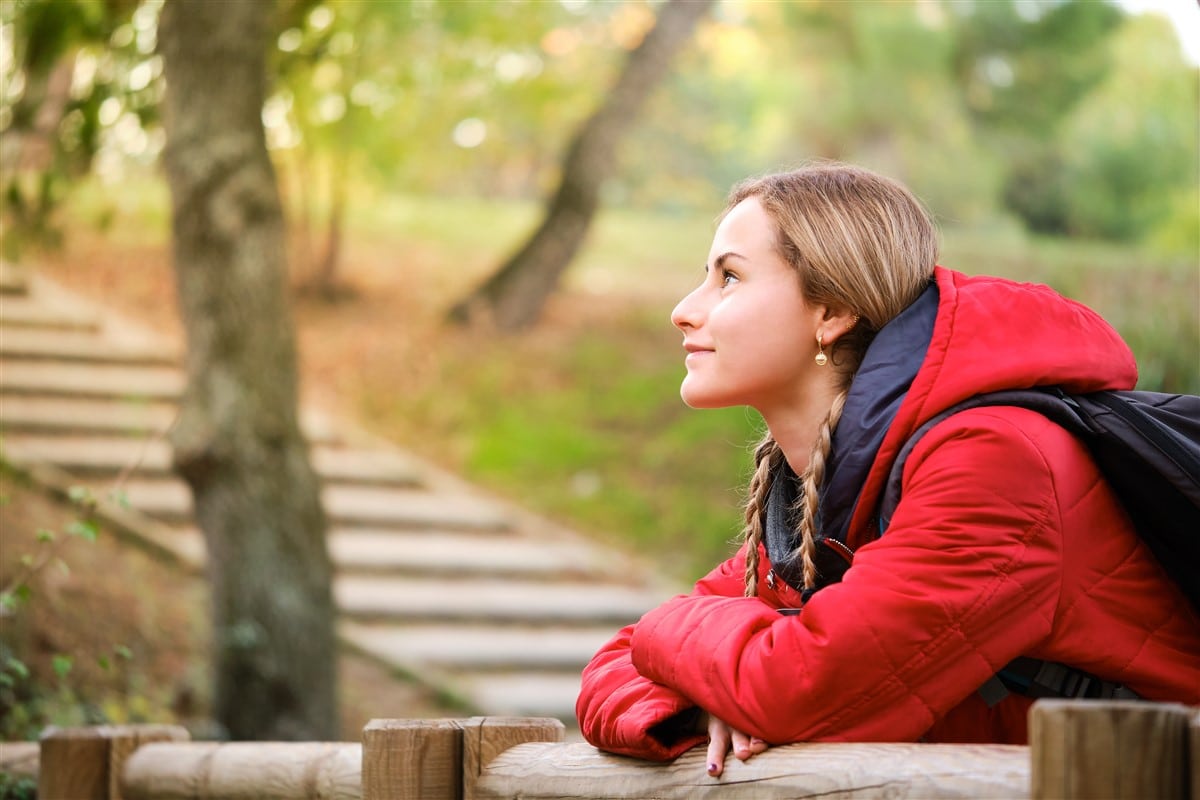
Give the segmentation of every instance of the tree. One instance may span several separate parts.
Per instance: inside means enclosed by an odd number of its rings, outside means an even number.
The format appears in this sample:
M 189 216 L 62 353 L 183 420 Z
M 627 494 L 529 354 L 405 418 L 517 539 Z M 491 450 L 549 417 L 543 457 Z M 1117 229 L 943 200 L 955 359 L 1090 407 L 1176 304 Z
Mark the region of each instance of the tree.
M 1061 141 L 1061 128 L 1077 105 L 1097 87 L 1113 66 L 1108 40 L 1121 26 L 1123 15 L 1117 5 L 1079 0 L 1036 6 L 1009 1 L 961 3 L 950 6 L 955 36 L 954 72 L 978 136 L 1008 164 L 1001 199 L 1033 231 L 1055 234 L 1068 233 L 1066 208 L 1067 162 L 1077 143 Z
M 0 228 L 6 232 L 0 245 L 4 257 L 16 260 L 24 243 L 58 245 L 62 235 L 54 218 L 71 180 L 87 173 L 100 145 L 100 110 L 106 101 L 115 101 L 121 109 L 142 118 L 150 115 L 151 79 L 134 91 L 127 80 L 130 68 L 146 60 L 138 50 L 130 19 L 138 8 L 137 0 L 106 0 L 102 4 L 83 0 L 29 0 L 19 3 L 0 2 L 0 40 L 7 40 L 0 50 L 12 48 L 0 57 L 0 136 Z M 120 46 L 110 45 L 116 31 L 123 29 L 131 33 Z M 93 52 L 105 48 L 104 64 L 99 64 Z
M 549 202 L 542 222 L 529 240 L 488 280 L 450 310 L 450 319 L 464 322 L 483 312 L 500 331 L 511 331 L 527 327 L 537 320 L 544 304 L 584 240 L 598 205 L 600 186 L 612 167 L 618 141 L 637 115 L 652 89 L 666 74 L 674 54 L 687 42 L 695 25 L 712 4 L 712 0 L 668 0 L 660 9 L 656 23 L 629 58 L 615 86 L 599 109 L 585 122 L 567 150 L 558 187 Z
M 178 297 L 187 338 L 187 382 L 178 423 L 172 431 L 176 468 L 192 489 L 196 517 L 207 542 L 214 629 L 214 712 L 234 739 L 330 739 L 336 735 L 334 608 L 331 595 L 331 566 L 324 540 L 325 522 L 316 481 L 298 423 L 296 351 L 285 289 L 286 264 L 281 204 L 262 125 L 269 4 L 258 2 L 213 3 L 208 0 L 176 0 L 164 6 L 158 32 L 167 83 L 164 114 L 167 142 L 164 159 L 172 199 L 173 255 Z
M 604 41 L 619 38 L 633 20 L 652 15 L 640 2 L 569 4 L 522 0 L 499 3 L 365 3 L 358 0 L 286 0 L 280 3 L 272 68 L 276 84 L 264 110 L 268 133 L 298 236 L 293 267 L 302 289 L 320 298 L 339 299 L 355 293 L 340 269 L 342 226 L 363 212 L 362 187 L 403 186 L 406 192 L 528 197 L 545 183 L 544 176 L 558 169 L 557 159 L 545 154 L 556 150 L 599 93 L 596 78 L 616 58 Z

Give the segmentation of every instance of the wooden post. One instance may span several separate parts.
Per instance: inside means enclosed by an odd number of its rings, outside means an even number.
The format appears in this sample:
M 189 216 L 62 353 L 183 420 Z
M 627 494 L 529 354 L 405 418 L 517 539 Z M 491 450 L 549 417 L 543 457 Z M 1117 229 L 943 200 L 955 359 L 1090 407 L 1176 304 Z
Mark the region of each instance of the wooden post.
M 462 733 L 456 720 L 404 720 L 376 719 L 369 722 L 363 732 L 362 781 L 363 800 L 459 800 L 462 790 Z
M 475 717 L 462 722 L 463 740 L 463 754 L 462 767 L 464 800 L 475 800 L 479 796 L 476 790 L 476 784 L 484 769 L 495 757 L 514 746 L 531 742 L 562 743 L 565 737 L 565 729 L 562 722 L 554 718 L 486 717 Z
M 1189 735 L 1190 757 L 1189 771 L 1191 777 L 1190 800 L 1200 800 L 1200 709 L 1195 709 L 1189 721 Z
M 129 725 L 77 728 L 49 728 L 43 732 L 40 743 L 38 797 L 44 800 L 122 800 L 120 777 L 125 761 L 142 743 L 162 741 L 181 741 L 189 739 L 187 731 L 181 727 L 166 725 Z
M 1038 700 L 1030 711 L 1031 787 L 1033 800 L 1104 798 L 1108 800 L 1142 800 L 1149 797 L 1164 800 L 1186 800 L 1188 794 L 1187 777 L 1188 721 L 1192 712 L 1184 705 L 1130 701 Z

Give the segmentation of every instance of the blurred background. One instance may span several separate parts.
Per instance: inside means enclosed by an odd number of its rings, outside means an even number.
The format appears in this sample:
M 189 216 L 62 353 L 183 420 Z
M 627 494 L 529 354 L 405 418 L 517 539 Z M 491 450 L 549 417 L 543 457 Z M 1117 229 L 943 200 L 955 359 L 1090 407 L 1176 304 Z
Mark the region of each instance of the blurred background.
M 530 320 L 504 331 L 450 314 L 530 238 L 561 178 L 564 159 L 668 4 L 632 0 L 518 0 L 489 2 L 281 0 L 274 5 L 264 125 L 288 219 L 290 285 L 305 400 L 355 418 L 367 429 L 524 506 L 654 562 L 680 581 L 696 578 L 729 552 L 760 419 L 745 409 L 691 412 L 677 399 L 683 356 L 667 317 L 675 302 L 699 281 L 717 214 L 732 183 L 747 176 L 825 158 L 857 162 L 903 181 L 929 206 L 941 228 L 944 266 L 1043 282 L 1096 308 L 1121 331 L 1139 358 L 1142 389 L 1200 393 L 1200 10 L 1193 0 L 1164 0 L 1158 4 L 1093 0 L 897 0 L 886 2 L 720 0 L 700 19 L 636 115 L 623 120 L 587 239 Z M 163 71 L 155 37 L 162 0 L 5 0 L 0 6 L 0 162 L 4 259 L 90 295 L 171 337 L 181 336 L 170 259 L 170 197 L 161 171 Z

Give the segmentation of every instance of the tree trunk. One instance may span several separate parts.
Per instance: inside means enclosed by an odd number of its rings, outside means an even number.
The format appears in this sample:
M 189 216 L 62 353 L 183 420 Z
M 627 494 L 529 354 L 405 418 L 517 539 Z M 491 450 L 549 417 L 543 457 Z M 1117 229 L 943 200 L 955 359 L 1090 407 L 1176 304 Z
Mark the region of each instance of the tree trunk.
M 162 10 L 159 37 L 168 86 L 164 115 L 168 136 L 165 165 L 172 196 L 173 252 L 178 297 L 187 336 L 187 382 L 179 421 L 172 433 L 176 468 L 192 488 L 196 517 L 207 543 L 213 612 L 215 714 L 234 739 L 332 739 L 337 737 L 334 614 L 319 488 L 298 423 L 297 357 L 285 288 L 286 258 L 281 201 L 262 126 L 268 21 L 273 4 L 256 1 L 171 0 Z
M 313 284 L 314 293 L 327 301 L 335 301 L 350 293 L 348 288 L 341 285 L 340 270 L 347 178 L 344 166 L 335 160 L 331 177 L 331 202 L 327 224 L 327 234 L 324 251 L 314 273 Z
M 537 231 L 492 277 L 452 308 L 450 318 L 461 323 L 481 316 L 502 331 L 514 331 L 532 325 L 585 238 L 595 212 L 602 180 L 611 172 L 618 140 L 635 118 L 652 89 L 666 74 L 673 56 L 687 42 L 695 25 L 712 4 L 712 0 L 668 0 L 660 9 L 655 26 L 632 53 L 607 100 L 582 127 L 568 149 L 559 186 L 548 204 L 546 214 Z

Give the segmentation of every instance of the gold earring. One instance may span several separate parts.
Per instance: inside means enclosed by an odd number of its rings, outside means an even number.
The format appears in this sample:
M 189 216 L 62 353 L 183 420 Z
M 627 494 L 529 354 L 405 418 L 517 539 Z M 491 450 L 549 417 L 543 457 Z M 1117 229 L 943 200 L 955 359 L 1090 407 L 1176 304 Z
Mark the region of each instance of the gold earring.
M 823 348 L 823 333 L 817 333 L 817 339 L 819 350 L 815 357 L 815 363 L 819 366 L 826 366 L 828 359 Z

